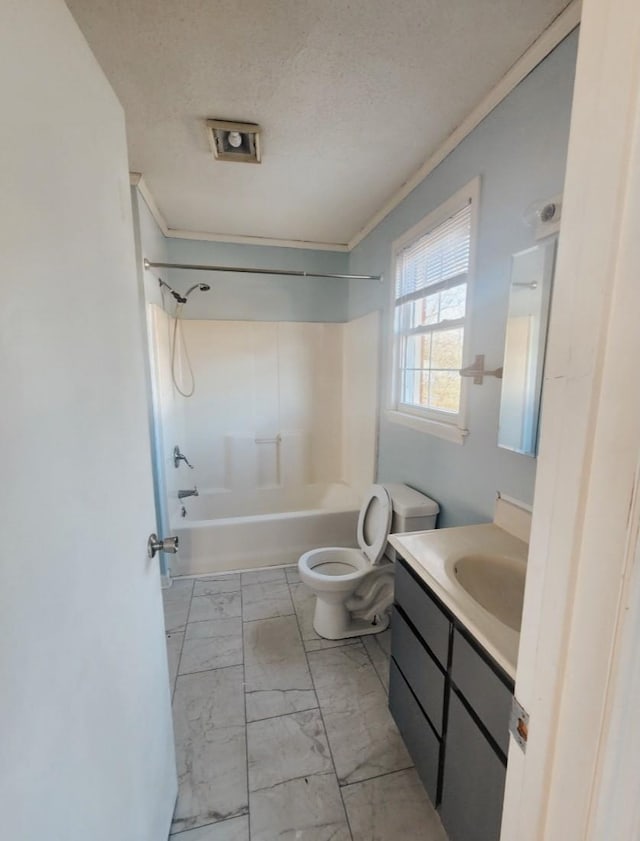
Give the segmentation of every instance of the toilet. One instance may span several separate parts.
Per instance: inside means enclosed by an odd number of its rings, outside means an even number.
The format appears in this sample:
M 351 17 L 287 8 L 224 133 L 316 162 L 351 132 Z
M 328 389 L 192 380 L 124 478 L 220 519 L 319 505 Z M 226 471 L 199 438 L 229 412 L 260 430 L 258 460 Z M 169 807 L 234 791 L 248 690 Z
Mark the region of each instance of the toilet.
M 316 632 L 322 637 L 332 640 L 378 633 L 388 628 L 393 592 L 395 550 L 387 546 L 388 534 L 435 529 L 439 506 L 434 500 L 403 484 L 374 484 L 366 494 L 359 515 L 357 527 L 357 540 L 359 548 L 335 547 L 318 548 L 307 552 L 299 558 L 298 567 L 301 580 L 315 593 L 316 601 L 313 625 Z

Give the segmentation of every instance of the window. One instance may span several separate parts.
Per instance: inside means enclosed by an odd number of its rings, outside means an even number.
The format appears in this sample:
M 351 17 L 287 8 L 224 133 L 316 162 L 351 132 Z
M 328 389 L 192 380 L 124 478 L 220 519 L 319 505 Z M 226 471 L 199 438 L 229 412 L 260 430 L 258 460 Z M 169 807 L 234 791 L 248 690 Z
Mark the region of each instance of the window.
M 472 260 L 473 214 L 477 201 L 477 181 L 454 197 L 396 243 L 394 247 L 394 296 L 393 305 L 394 331 L 392 419 L 462 442 L 466 433 L 464 413 L 464 382 L 458 372 L 464 365 L 468 310 L 468 291 Z

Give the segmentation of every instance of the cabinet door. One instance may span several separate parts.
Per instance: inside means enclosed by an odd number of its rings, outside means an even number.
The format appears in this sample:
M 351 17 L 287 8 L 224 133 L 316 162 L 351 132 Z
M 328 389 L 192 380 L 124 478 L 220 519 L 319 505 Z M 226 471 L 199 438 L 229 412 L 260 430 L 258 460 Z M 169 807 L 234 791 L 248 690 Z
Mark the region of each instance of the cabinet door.
M 464 697 L 506 756 L 508 751 L 509 733 L 509 722 L 513 695 L 512 689 L 508 688 L 465 638 L 456 629 L 454 636 L 451 677 L 460 694 Z
M 391 712 L 416 767 L 418 773 L 433 804 L 437 806 L 440 750 L 440 741 L 426 719 L 396 664 L 392 658 L 390 668 L 389 705 Z
M 451 841 L 499 841 L 506 770 L 505 766 L 455 693 L 451 691 L 444 765 L 442 800 L 440 810 L 443 823 Z

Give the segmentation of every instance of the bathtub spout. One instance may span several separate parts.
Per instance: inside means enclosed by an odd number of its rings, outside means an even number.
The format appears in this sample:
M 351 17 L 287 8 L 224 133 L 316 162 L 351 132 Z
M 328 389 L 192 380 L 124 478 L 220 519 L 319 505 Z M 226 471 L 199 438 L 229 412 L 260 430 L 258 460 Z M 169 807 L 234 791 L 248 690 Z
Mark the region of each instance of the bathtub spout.
M 180 500 L 188 497 L 195 496 L 199 496 L 198 488 L 195 485 L 194 488 L 189 490 L 178 490 L 177 495 Z

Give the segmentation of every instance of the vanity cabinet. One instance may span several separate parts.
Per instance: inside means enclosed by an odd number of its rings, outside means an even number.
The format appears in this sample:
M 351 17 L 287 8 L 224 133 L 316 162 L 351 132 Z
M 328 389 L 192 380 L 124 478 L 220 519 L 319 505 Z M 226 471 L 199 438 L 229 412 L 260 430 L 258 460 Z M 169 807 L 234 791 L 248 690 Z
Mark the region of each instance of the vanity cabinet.
M 493 841 L 499 839 L 509 737 L 508 729 L 513 687 L 511 680 L 401 557 L 396 563 L 396 584 L 392 631 L 389 706 L 430 798 L 439 810 L 450 841 Z
M 443 824 L 451 841 L 490 841 L 499 839 L 506 772 L 505 760 L 495 752 L 459 696 L 453 691 L 450 695 L 446 750 L 444 761 L 442 798 L 439 808 Z

